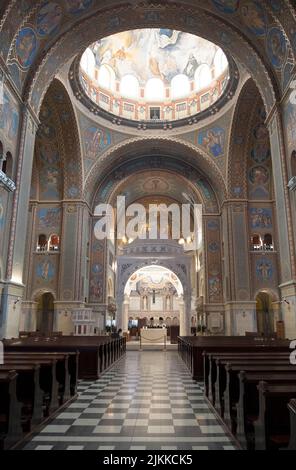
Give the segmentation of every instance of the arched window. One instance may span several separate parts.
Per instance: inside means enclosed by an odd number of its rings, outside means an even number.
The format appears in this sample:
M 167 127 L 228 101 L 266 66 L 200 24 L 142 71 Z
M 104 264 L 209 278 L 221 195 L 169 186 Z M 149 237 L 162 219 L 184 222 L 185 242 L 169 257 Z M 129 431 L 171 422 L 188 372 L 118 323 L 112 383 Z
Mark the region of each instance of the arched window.
M 98 83 L 99 86 L 107 90 L 115 91 L 115 73 L 111 67 L 105 64 L 103 64 L 99 70 Z
M 271 234 L 265 234 L 264 237 L 263 245 L 265 250 L 273 250 L 273 238 Z
M 58 251 L 60 246 L 60 237 L 56 234 L 52 234 L 49 239 L 49 250 L 52 251 Z
M 148 80 L 146 84 L 145 91 L 145 96 L 146 100 L 151 102 L 156 101 L 156 102 L 165 100 L 165 89 L 164 84 L 162 80 L 158 78 L 153 78 L 149 80 Z
M 95 70 L 96 62 L 95 57 L 92 51 L 88 47 L 82 56 L 81 61 L 81 66 L 82 68 L 89 77 L 93 79 L 95 78 Z
M 291 155 L 291 165 L 292 177 L 296 177 L 296 150 L 294 150 Z
M 12 178 L 12 167 L 13 165 L 12 156 L 10 152 L 9 151 L 6 155 L 6 157 L 2 164 L 2 169 L 3 173 L 4 173 L 10 178 Z
M 40 234 L 38 238 L 37 252 L 38 251 L 47 251 L 48 247 L 48 243 L 47 236 L 44 234 Z
M 195 73 L 195 91 L 199 91 L 208 87 L 209 87 L 212 82 L 212 76 L 210 67 L 206 64 L 201 64 L 197 69 Z
M 130 74 L 129 75 L 125 75 L 122 79 L 120 83 L 120 94 L 124 97 L 134 99 L 138 99 L 139 97 L 139 92 L 140 88 L 138 79 L 134 76 Z
M 220 49 L 216 52 L 214 60 L 215 76 L 216 78 L 222 75 L 222 74 L 228 67 L 228 63 L 227 58 L 225 54 L 222 50 L 223 49 Z
M 260 235 L 256 235 L 258 234 L 254 235 L 253 234 L 251 241 L 253 251 L 254 250 L 261 250 L 262 248 L 261 238 Z
M 190 84 L 189 79 L 186 75 L 182 74 L 179 74 L 174 77 L 171 82 L 171 98 L 174 99 L 182 98 L 188 96 L 190 93 Z

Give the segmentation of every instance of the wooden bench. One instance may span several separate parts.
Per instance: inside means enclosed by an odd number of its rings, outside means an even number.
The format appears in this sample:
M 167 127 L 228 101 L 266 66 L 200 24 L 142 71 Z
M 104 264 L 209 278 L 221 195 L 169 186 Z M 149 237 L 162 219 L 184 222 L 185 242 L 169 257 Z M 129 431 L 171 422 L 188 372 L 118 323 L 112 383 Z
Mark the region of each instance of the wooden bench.
M 61 336 L 62 337 L 44 338 L 26 338 L 15 340 L 4 340 L 4 344 L 5 350 L 18 352 L 22 351 L 29 352 L 58 352 L 56 353 L 79 351 L 79 362 L 78 373 L 80 379 L 98 379 L 105 370 L 110 367 L 126 353 L 126 342 L 125 338 L 112 339 L 109 337 L 99 337 L 95 336 L 87 337 Z
M 205 351 L 209 353 L 219 353 L 226 352 L 230 353 L 271 352 L 287 352 L 289 349 L 289 340 L 282 340 L 259 338 L 247 337 L 243 336 L 239 337 L 218 336 L 201 336 L 199 337 L 178 337 L 178 352 L 190 371 L 193 379 L 201 381 L 204 377 L 203 370 L 203 362 L 204 364 L 203 352 Z
M 1 397 L 0 404 L 0 437 L 1 435 L 0 444 L 2 449 L 8 449 L 20 440 L 22 436 L 21 417 L 21 404 L 17 401 L 16 390 L 17 374 L 15 370 L 5 371 L 0 371 L 0 393 Z
M 276 384 L 276 385 L 261 381 L 258 386 L 259 396 L 259 418 L 254 422 L 255 434 L 255 450 L 272 450 L 280 448 L 285 444 L 288 448 L 290 437 L 290 421 L 288 405 L 289 401 L 296 396 L 296 384 Z
M 296 399 L 292 399 L 289 403 L 288 405 L 288 409 L 290 414 L 290 440 L 288 448 L 288 450 L 296 450 Z
M 262 371 L 259 373 L 256 371 L 240 371 L 238 376 L 239 382 L 239 398 L 236 404 L 237 418 L 236 437 L 242 446 L 247 449 L 253 449 L 254 447 L 253 437 L 254 429 L 253 423 L 259 417 L 259 395 L 257 386 L 262 379 L 270 384 L 285 384 L 296 383 L 296 374 L 292 367 L 290 370 L 274 372 L 266 371 Z

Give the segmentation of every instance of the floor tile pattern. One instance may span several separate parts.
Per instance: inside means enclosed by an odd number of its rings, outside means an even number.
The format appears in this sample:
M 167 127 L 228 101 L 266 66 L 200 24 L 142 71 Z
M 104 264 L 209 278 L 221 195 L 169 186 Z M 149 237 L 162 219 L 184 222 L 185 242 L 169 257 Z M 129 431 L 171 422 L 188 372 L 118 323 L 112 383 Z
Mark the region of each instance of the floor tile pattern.
M 129 351 L 125 357 L 97 381 L 83 381 L 79 383 L 79 398 L 43 428 L 39 434 L 33 436 L 24 448 L 29 450 L 159 450 L 235 450 L 235 445 L 215 415 L 204 400 L 202 386 L 193 381 L 187 369 L 175 351 L 147 351 L 143 352 Z

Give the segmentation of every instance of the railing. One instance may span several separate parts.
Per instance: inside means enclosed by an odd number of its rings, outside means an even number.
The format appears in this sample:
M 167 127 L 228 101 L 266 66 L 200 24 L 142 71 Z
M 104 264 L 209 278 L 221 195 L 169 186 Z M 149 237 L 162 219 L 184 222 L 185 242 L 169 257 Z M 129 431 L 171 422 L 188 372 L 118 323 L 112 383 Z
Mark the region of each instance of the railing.
M 296 176 L 295 176 L 291 178 L 288 184 L 288 187 L 290 191 L 295 191 L 296 189 Z
M 13 192 L 16 190 L 16 186 L 14 182 L 8 177 L 6 175 L 1 169 L 0 171 L 0 184 L 1 184 L 7 189 L 11 192 Z

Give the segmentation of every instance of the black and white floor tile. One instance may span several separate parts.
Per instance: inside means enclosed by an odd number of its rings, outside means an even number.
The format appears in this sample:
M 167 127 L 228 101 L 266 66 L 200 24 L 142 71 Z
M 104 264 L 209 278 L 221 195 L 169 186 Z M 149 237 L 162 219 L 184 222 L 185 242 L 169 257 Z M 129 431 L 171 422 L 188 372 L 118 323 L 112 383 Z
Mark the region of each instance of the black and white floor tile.
M 106 373 L 97 381 L 80 381 L 78 399 L 43 428 L 39 434 L 33 435 L 30 441 L 25 444 L 24 449 L 31 450 L 178 450 L 232 450 L 236 448 L 231 438 L 208 406 L 203 397 L 202 387 L 192 379 L 187 369 L 176 352 L 148 351 L 144 352 L 130 351 L 114 368 Z

